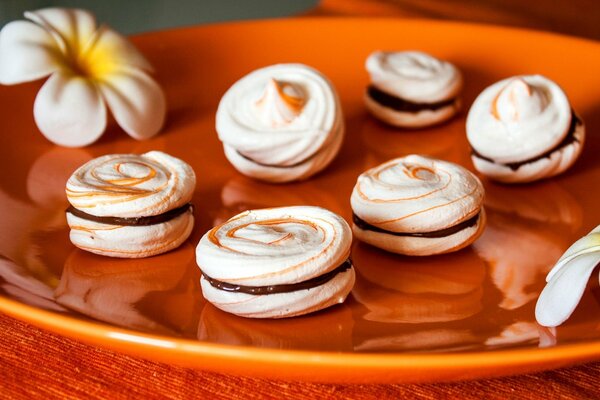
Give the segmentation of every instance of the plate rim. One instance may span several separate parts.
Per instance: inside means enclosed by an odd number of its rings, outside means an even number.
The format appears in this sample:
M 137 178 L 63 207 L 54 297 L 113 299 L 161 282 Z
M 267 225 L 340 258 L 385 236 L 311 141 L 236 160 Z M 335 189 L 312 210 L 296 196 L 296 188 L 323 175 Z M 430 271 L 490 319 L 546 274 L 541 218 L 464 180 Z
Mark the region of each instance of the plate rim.
M 264 348 L 242 345 L 228 345 L 184 338 L 178 338 L 137 331 L 93 320 L 82 320 L 32 306 L 5 297 L 0 294 L 0 311 L 14 318 L 73 339 L 87 339 L 86 342 L 105 347 L 103 343 L 93 341 L 94 338 L 104 338 L 107 342 L 136 343 L 176 353 L 188 354 L 191 350 L 195 353 L 226 359 L 254 358 L 261 356 L 261 360 L 288 365 L 294 364 L 344 366 L 353 367 L 357 365 L 345 365 L 349 361 L 358 362 L 367 366 L 372 365 L 407 368 L 406 362 L 422 364 L 417 366 L 444 366 L 460 364 L 465 367 L 474 366 L 504 364 L 497 358 L 491 358 L 490 354 L 501 355 L 512 360 L 508 364 L 526 364 L 549 360 L 556 361 L 556 356 L 565 355 L 570 360 L 575 358 L 592 359 L 600 355 L 600 340 L 566 344 L 544 348 L 526 347 L 480 351 L 423 353 L 415 352 L 380 353 L 372 352 L 357 353 L 329 351 Z M 134 338 L 141 338 L 138 343 Z M 85 336 L 75 336 L 81 333 Z

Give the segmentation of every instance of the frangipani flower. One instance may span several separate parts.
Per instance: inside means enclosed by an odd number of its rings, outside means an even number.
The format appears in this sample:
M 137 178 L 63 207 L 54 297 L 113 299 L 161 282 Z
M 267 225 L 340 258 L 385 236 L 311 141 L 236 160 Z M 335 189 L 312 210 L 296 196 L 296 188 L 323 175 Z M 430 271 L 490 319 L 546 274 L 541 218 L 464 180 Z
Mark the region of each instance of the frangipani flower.
M 38 93 L 34 105 L 34 118 L 39 129 L 48 139 L 57 144 L 70 147 L 85 146 L 97 140 L 105 130 L 107 123 L 107 105 L 117 123 L 134 139 L 144 139 L 155 135 L 163 125 L 166 107 L 164 95 L 160 87 L 148 74 L 152 69 L 148 62 L 127 39 L 108 27 L 103 26 L 97 27 L 94 16 L 89 12 L 77 9 L 47 8 L 23 14 L 28 20 L 14 21 L 6 25 L 0 32 L 0 84 L 10 85 L 31 81 L 50 76 Z
M 587 235 L 575 242 L 561 257 L 546 278 L 547 284 L 538 298 L 535 312 L 537 321 L 544 326 L 553 327 L 561 324 L 569 318 L 580 301 L 592 272 L 600 262 L 600 224 Z

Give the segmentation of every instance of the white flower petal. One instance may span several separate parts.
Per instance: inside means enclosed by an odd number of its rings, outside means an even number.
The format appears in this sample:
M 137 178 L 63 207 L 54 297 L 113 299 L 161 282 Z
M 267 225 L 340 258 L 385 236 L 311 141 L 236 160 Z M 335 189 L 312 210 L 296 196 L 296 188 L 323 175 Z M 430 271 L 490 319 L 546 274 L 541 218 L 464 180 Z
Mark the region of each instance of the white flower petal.
M 62 146 L 73 147 L 85 146 L 97 140 L 104 131 L 106 126 L 106 107 L 95 85 L 83 78 L 58 72 L 50 77 L 37 94 L 34 105 L 34 115 L 36 123 L 43 134 L 51 141 Z
M 78 54 L 79 50 L 89 42 L 96 32 L 96 23 L 94 15 L 86 10 L 63 8 L 45 8 L 40 10 L 24 12 L 25 17 L 43 27 L 51 33 L 62 48 L 63 52 L 69 55 Z
M 103 27 L 98 30 L 96 37 L 86 45 L 88 46 L 82 52 L 90 64 L 108 64 L 107 67 L 113 67 L 113 70 L 118 68 L 127 67 L 144 70 L 150 72 L 152 71 L 152 67 L 145 58 L 130 41 L 115 31 L 107 27 Z
M 149 138 L 159 132 L 164 122 L 166 107 L 164 94 L 158 84 L 145 72 L 138 70 L 129 70 L 110 74 L 98 86 L 116 121 L 129 135 L 138 140 Z
M 565 265 L 572 259 L 582 254 L 600 251 L 600 225 L 599 225 L 587 235 L 581 238 L 571 245 L 565 252 L 557 262 L 556 264 L 548 274 L 546 278 L 547 282 L 551 280 L 554 275 Z
M 580 300 L 583 294 L 591 274 L 600 261 L 600 252 L 581 255 L 573 259 L 556 273 L 553 276 L 541 293 L 536 305 L 535 313 L 536 319 L 540 325 L 551 327 L 558 326 L 568 319 L 573 312 Z
M 16 84 L 36 80 L 49 75 L 58 68 L 59 50 L 53 38 L 42 28 L 28 21 L 14 21 L 6 25 L 0 32 L 0 83 L 7 85 Z

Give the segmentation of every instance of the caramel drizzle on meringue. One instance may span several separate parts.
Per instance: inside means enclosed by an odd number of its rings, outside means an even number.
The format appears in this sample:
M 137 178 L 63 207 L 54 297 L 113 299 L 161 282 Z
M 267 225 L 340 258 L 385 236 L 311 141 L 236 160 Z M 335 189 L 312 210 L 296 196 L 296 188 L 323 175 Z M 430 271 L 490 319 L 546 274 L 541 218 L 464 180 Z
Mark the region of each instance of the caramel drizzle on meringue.
M 389 220 L 379 221 L 371 221 L 371 224 L 376 225 L 374 224 L 384 225 L 390 223 L 396 222 L 407 218 L 427 212 L 436 209 L 447 206 L 460 201 L 471 196 L 478 189 L 475 186 L 472 191 L 456 199 L 446 203 L 438 205 L 425 209 L 397 218 Z M 480 212 L 478 210 L 473 210 L 472 214 Z
M 162 167 L 166 179 L 153 189 L 143 189 L 136 186 L 152 180 L 156 178 L 158 174 L 156 167 L 150 163 L 139 161 L 117 161 L 111 158 L 107 163 L 114 163 L 113 170 L 119 175 L 124 176 L 119 178 L 109 179 L 102 178 L 98 171 L 102 167 L 106 165 L 106 163 L 94 166 L 94 169 L 84 172 L 76 178 L 85 183 L 85 175 L 89 173 L 94 179 L 105 184 L 94 185 L 86 182 L 87 187 L 88 185 L 97 190 L 92 190 L 78 191 L 66 188 L 66 194 L 71 204 L 78 209 L 94 208 L 96 204 L 80 204 L 76 199 L 83 199 L 87 200 L 96 197 L 114 197 L 114 200 L 104 200 L 102 204 L 117 204 L 122 202 L 131 201 L 150 196 L 162 192 L 168 184 L 171 177 L 174 183 L 169 191 L 162 200 L 149 206 L 138 210 L 139 213 L 143 213 L 149 209 L 159 206 L 170 200 L 176 189 L 179 179 L 177 175 Z M 133 177 L 125 175 L 121 169 L 124 164 L 131 164 L 141 166 L 148 169 L 147 175 L 140 177 Z
M 517 89 L 523 89 L 527 97 L 531 97 L 533 94 L 533 88 L 522 79 L 520 78 L 516 78 L 508 83 L 503 89 L 498 92 L 492 101 L 491 106 L 491 112 L 494 118 L 498 120 L 504 120 L 500 115 L 498 108 L 498 102 L 505 90 L 510 90 L 508 95 L 508 99 L 514 109 L 514 113 L 513 120 L 519 120 L 519 115 L 516 96 Z
M 403 171 L 408 178 L 423 180 L 415 175 L 421 171 L 426 170 L 436 176 L 438 182 L 441 181 L 440 173 L 445 174 L 448 178 L 444 185 L 430 192 L 421 195 L 390 200 L 380 199 L 372 199 L 363 192 L 360 185 L 357 186 L 357 192 L 362 199 L 376 203 L 387 203 L 391 202 L 393 203 L 420 199 L 431 195 L 447 188 L 452 182 L 452 177 L 450 173 L 442 169 L 438 168 L 435 170 L 425 167 L 403 164 Z M 381 182 L 380 176 L 384 171 L 391 167 L 392 169 L 396 164 L 387 164 L 373 173 L 369 174 L 373 179 L 379 181 L 382 185 L 391 186 Z
M 442 182 L 441 173 L 448 177 L 443 185 L 428 192 L 417 196 L 386 200 L 386 199 L 371 198 L 365 194 L 359 183 L 356 188 L 357 193 L 363 200 L 375 203 L 401 203 L 407 201 L 413 201 L 425 198 L 446 189 L 452 184 L 453 180 L 452 174 L 440 167 L 432 168 L 427 166 L 410 163 L 401 163 L 404 175 L 411 179 L 423 180 L 423 178 L 419 177 L 419 173 L 425 172 L 435 177 L 435 182 Z M 471 196 L 479 189 L 474 185 L 471 191 L 458 198 L 452 200 L 444 204 L 440 204 L 392 219 L 380 220 L 370 220 L 369 223 L 375 226 L 379 226 L 397 222 L 405 219 L 459 202 Z M 379 184 L 393 188 L 396 185 L 390 185 L 381 181 L 381 173 L 400 164 L 389 162 L 367 173 L 372 179 L 376 180 Z M 478 208 L 472 212 L 471 215 L 479 212 Z
M 270 121 L 273 127 L 290 123 L 301 114 L 304 106 L 305 100 L 300 94 L 296 95 L 292 93 L 298 90 L 290 83 L 278 81 L 272 78 L 268 82 L 261 98 L 256 101 L 255 105 L 258 111 L 263 114 L 263 118 Z M 282 119 L 282 123 L 273 119 L 269 113 L 271 104 L 277 112 L 277 116 Z
M 320 245 L 326 242 L 325 231 L 319 224 L 309 221 L 296 218 L 281 218 L 279 219 L 269 219 L 261 221 L 253 221 L 236 226 L 225 233 L 226 237 L 247 241 L 256 242 L 255 240 L 239 237 L 235 235 L 237 231 L 251 225 L 273 225 L 285 223 L 296 223 L 309 226 L 314 230 L 321 233 Z M 335 242 L 332 238 L 327 245 L 316 255 L 280 271 L 256 275 L 247 278 L 227 279 L 228 282 L 233 284 L 237 282 L 242 282 L 251 279 L 263 279 L 272 277 L 282 273 L 287 273 L 295 270 L 316 259 L 321 255 L 330 251 Z M 244 217 L 248 214 L 244 213 L 220 225 L 216 226 L 208 232 L 207 237 L 211 243 L 220 248 L 225 249 L 240 254 L 248 254 L 232 248 L 221 243 L 217 235 L 224 226 Z M 340 260 L 335 260 L 335 265 L 339 265 L 345 260 L 349 258 L 349 252 L 342 256 Z M 272 243 L 260 242 L 262 244 L 272 245 L 280 240 L 276 240 Z M 333 225 L 325 220 L 320 219 L 324 224 Z M 202 269 L 202 266 L 198 266 Z

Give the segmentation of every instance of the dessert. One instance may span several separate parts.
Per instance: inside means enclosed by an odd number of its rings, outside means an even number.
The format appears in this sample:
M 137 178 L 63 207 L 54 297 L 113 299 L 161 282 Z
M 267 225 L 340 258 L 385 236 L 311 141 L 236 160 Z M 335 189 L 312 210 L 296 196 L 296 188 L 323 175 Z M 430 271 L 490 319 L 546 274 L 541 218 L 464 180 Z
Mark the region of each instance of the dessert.
M 566 95 L 556 83 L 541 75 L 526 75 L 508 78 L 494 84 L 486 89 L 478 96 L 469 112 L 466 127 L 468 139 L 472 148 L 472 160 L 477 170 L 492 179 L 508 183 L 529 182 L 557 175 L 569 168 L 580 155 L 584 141 L 585 131 L 583 122 L 572 108 Z
M 142 155 L 126 154 L 107 155 L 91 160 L 75 171 L 68 181 L 66 187 L 67 198 L 71 205 L 67 211 L 67 221 L 71 229 L 70 238 L 75 246 L 93 253 L 114 257 L 133 258 L 146 257 L 166 252 L 180 246 L 191 233 L 194 223 L 193 211 L 191 201 L 196 181 L 194 172 L 190 166 L 181 160 L 159 151 L 152 151 Z
M 290 317 L 310 313 L 343 302 L 353 286 L 355 278 L 353 266 L 349 259 L 352 234 L 349 226 L 341 217 L 320 207 L 295 206 L 246 211 L 215 227 L 203 236 L 197 247 L 196 260 L 202 272 L 201 284 L 204 297 L 215 306 L 226 312 L 249 318 L 277 318 Z
M 418 128 L 433 125 L 449 119 L 456 114 L 460 107 L 460 100 L 459 96 L 462 89 L 463 82 L 461 73 L 453 64 L 438 59 L 428 54 L 416 51 L 388 52 L 376 51 L 367 58 L 366 65 L 371 81 L 365 96 L 366 107 L 375 117 L 393 126 L 408 128 Z
M 353 232 L 358 239 L 372 245 L 394 253 L 420 256 L 452 252 L 466 247 L 480 236 L 484 228 L 486 219 L 483 204 L 484 189 L 477 177 L 464 168 L 456 164 L 417 155 L 410 155 L 389 161 L 365 172 L 359 176 L 351 196 L 351 202 L 353 213 Z
M 572 244 L 560 258 L 546 277 L 547 284 L 541 293 L 536 304 L 535 314 L 537 322 L 542 326 L 551 327 L 559 326 L 569 318 L 581 300 L 591 275 L 600 263 L 600 224 L 588 234 Z
M 305 179 L 325 168 L 339 151 L 344 133 L 344 125 L 340 102 L 333 86 L 323 75 L 314 69 L 301 64 L 277 64 L 253 71 L 234 84 L 221 99 L 216 116 L 216 129 L 224 147 L 226 157 L 238 171 L 251 177 L 270 182 L 286 182 Z

